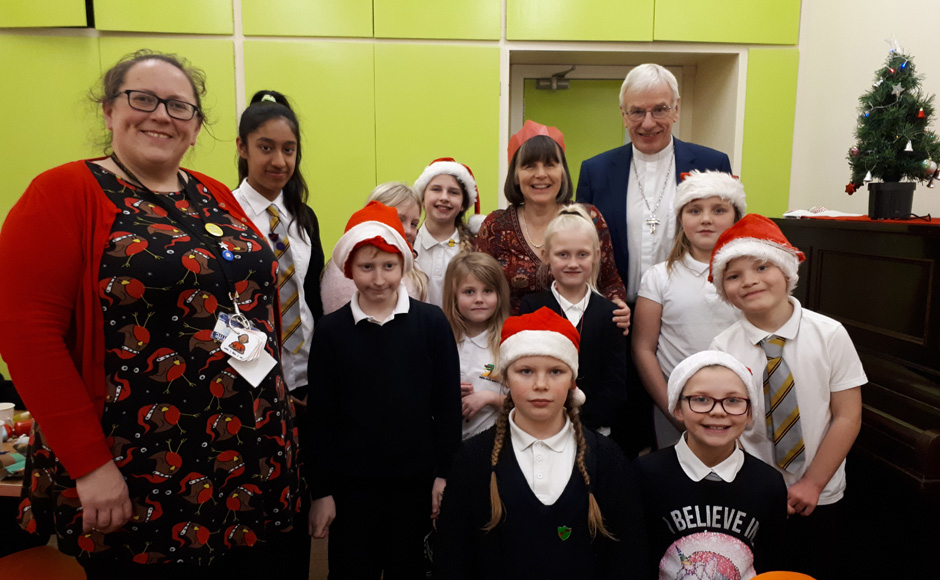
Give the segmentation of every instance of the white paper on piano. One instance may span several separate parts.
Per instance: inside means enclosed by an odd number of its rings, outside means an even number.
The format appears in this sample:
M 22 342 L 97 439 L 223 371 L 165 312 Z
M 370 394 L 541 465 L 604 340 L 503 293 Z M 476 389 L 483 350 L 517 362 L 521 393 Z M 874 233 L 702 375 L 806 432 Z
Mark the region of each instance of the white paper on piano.
M 840 211 L 826 209 L 814 211 L 815 208 L 809 210 L 795 210 L 787 212 L 783 214 L 783 218 L 795 218 L 818 217 L 860 217 L 867 214 L 842 212 Z

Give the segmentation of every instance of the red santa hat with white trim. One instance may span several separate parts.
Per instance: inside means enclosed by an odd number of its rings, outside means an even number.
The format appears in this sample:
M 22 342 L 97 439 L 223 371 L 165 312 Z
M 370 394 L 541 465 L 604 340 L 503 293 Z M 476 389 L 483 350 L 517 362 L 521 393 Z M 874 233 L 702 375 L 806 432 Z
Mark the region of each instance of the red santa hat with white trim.
M 344 234 L 335 245 L 332 256 L 334 263 L 342 269 L 347 278 L 352 278 L 350 258 L 355 250 L 365 245 L 372 245 L 382 251 L 401 255 L 403 259 L 403 274 L 413 269 L 414 261 L 413 251 L 405 236 L 404 230 L 397 211 L 377 201 L 371 201 L 363 208 L 352 215 L 346 226 Z
M 467 165 L 458 162 L 453 158 L 446 157 L 433 160 L 423 171 L 414 184 L 414 188 L 420 196 L 423 204 L 425 188 L 435 176 L 444 174 L 453 176 L 459 183 L 468 196 L 468 208 L 473 206 L 474 212 L 468 219 L 468 226 L 473 234 L 477 234 L 485 216 L 481 215 L 478 187 L 472 171 Z
M 730 261 L 739 257 L 749 257 L 776 265 L 784 274 L 788 282 L 787 289 L 791 294 L 798 283 L 798 264 L 805 260 L 805 255 L 797 248 L 791 245 L 777 225 L 767 217 L 757 214 L 748 214 L 724 232 L 717 241 L 712 253 L 708 280 L 713 283 L 719 295 L 726 301 L 728 300 L 723 287 L 724 271 Z
M 547 356 L 557 359 L 571 368 L 574 377 L 578 377 L 580 334 L 570 322 L 545 306 L 532 313 L 507 318 L 502 328 L 499 358 L 499 374 L 505 376 L 506 369 L 519 358 L 530 356 Z M 581 407 L 586 398 L 582 390 L 576 387 L 570 392 L 568 397 L 573 407 Z

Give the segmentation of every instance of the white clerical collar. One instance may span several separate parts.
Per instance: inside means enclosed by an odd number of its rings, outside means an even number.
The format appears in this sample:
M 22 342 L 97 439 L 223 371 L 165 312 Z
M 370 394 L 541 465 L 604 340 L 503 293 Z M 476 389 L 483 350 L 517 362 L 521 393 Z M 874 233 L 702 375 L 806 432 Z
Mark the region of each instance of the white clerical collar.
M 657 153 L 650 154 L 644 153 L 638 150 L 634 144 L 633 149 L 633 156 L 639 161 L 647 163 L 657 163 L 663 160 L 674 156 L 674 149 L 673 138 L 671 138 L 667 146 Z
M 263 215 L 272 203 L 278 208 L 278 212 L 282 215 L 290 215 L 284 204 L 284 200 L 283 189 L 278 195 L 273 202 L 265 197 L 251 186 L 246 177 L 239 186 L 239 192 L 243 195 L 246 202 L 255 214 Z
M 675 447 L 676 454 L 680 465 L 687 476 L 695 482 L 699 482 L 706 478 L 713 479 L 718 478 L 723 481 L 729 483 L 733 482 L 737 474 L 744 465 L 744 452 L 736 445 L 731 455 L 714 467 L 709 467 L 700 460 L 689 447 L 686 441 L 687 433 L 683 433 Z
M 395 307 L 387 319 L 381 321 L 363 311 L 359 305 L 358 301 L 360 292 L 357 289 L 350 302 L 350 305 L 355 325 L 364 320 L 381 326 L 390 321 L 400 314 L 407 314 L 410 309 L 410 299 L 404 284 L 399 284 L 398 291 L 397 302 Z

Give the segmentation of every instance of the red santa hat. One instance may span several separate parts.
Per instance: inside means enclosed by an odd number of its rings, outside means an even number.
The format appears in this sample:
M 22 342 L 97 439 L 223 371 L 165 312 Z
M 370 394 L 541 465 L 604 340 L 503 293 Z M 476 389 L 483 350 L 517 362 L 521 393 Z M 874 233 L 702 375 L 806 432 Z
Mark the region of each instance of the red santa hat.
M 555 141 L 561 148 L 564 153 L 565 149 L 564 137 L 561 131 L 555 127 L 549 127 L 527 119 L 520 131 L 513 135 L 510 139 L 508 149 L 508 159 L 510 163 L 518 150 L 522 144 L 536 136 L 543 135 L 548 137 Z
M 362 209 L 354 213 L 347 223 L 344 234 L 336 244 L 332 255 L 334 263 L 342 268 L 347 278 L 352 278 L 350 258 L 356 249 L 365 245 L 373 245 L 382 251 L 401 255 L 403 259 L 403 273 L 409 272 L 413 267 L 414 260 L 412 248 L 406 239 L 403 227 L 396 210 L 376 201 L 371 201 Z
M 444 174 L 453 176 L 460 184 L 468 196 L 468 206 L 474 207 L 474 213 L 468 220 L 468 226 L 474 234 L 478 232 L 484 218 L 480 213 L 480 202 L 478 188 L 473 172 L 467 165 L 459 163 L 454 158 L 446 157 L 433 160 L 424 170 L 414 184 L 414 188 L 420 196 L 423 204 L 425 188 L 435 176 Z
M 566 319 L 545 306 L 533 313 L 507 318 L 502 327 L 499 360 L 500 375 L 504 375 L 507 368 L 518 359 L 527 356 L 548 356 L 559 360 L 571 368 L 573 375 L 577 377 L 578 371 L 580 335 L 573 325 Z M 585 395 L 580 389 L 574 388 L 568 398 L 576 409 L 584 403 Z
M 783 272 L 788 282 L 788 292 L 792 293 L 799 279 L 797 272 L 799 263 L 805 260 L 805 255 L 797 248 L 791 245 L 777 225 L 767 217 L 757 214 L 748 214 L 720 235 L 713 250 L 710 264 L 709 281 L 713 283 L 719 295 L 727 301 L 723 286 L 724 271 L 730 261 L 739 257 L 749 257 L 774 264 Z
M 673 205 L 677 216 L 681 214 L 682 208 L 691 201 L 717 196 L 731 204 L 741 217 L 746 214 L 746 203 L 744 187 L 737 178 L 728 173 L 710 170 L 703 172 L 693 170 L 689 172 L 680 174 L 683 180 L 678 187 Z
M 689 379 L 704 367 L 719 366 L 727 368 L 735 373 L 745 385 L 747 394 L 752 403 L 752 408 L 762 398 L 762 391 L 759 391 L 753 375 L 749 368 L 732 355 L 724 352 L 712 350 L 707 350 L 696 353 L 685 359 L 677 365 L 669 376 L 667 389 L 668 401 L 668 410 L 673 411 L 679 403 L 684 388 Z

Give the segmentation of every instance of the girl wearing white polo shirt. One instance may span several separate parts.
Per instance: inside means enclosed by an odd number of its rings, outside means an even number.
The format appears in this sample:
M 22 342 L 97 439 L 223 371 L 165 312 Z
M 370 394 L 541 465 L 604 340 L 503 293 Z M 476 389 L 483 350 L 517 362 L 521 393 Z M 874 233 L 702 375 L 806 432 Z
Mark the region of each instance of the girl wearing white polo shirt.
M 459 349 L 463 421 L 461 437 L 465 440 L 493 426 L 506 397 L 506 389 L 495 377 L 495 366 L 499 353 L 500 332 L 509 311 L 509 287 L 499 263 L 492 256 L 478 252 L 461 252 L 449 263 L 445 277 L 443 310 L 451 326 Z
M 444 276 L 449 262 L 461 251 L 473 251 L 475 236 L 482 221 L 482 216 L 472 217 L 468 224 L 463 218 L 467 210 L 473 208 L 475 214 L 479 214 L 479 199 L 476 181 L 469 167 L 450 158 L 439 158 L 430 163 L 415 182 L 414 188 L 420 196 L 426 218 L 418 233 L 413 247 L 417 254 L 416 263 L 429 277 L 427 302 L 442 307 L 443 299 Z
M 685 176 L 677 191 L 675 204 L 678 232 L 668 259 L 650 268 L 643 276 L 633 317 L 633 357 L 642 382 L 658 407 L 653 410 L 658 448 L 665 448 L 677 442 L 682 428 L 667 406 L 667 379 L 677 364 L 689 356 L 707 349 L 714 337 L 737 320 L 741 314 L 721 299 L 707 278 L 711 253 L 719 236 L 746 213 L 744 186 L 730 174 L 715 171 L 693 172 Z

